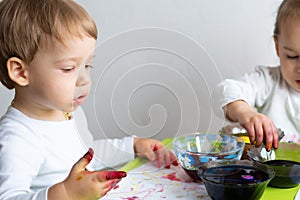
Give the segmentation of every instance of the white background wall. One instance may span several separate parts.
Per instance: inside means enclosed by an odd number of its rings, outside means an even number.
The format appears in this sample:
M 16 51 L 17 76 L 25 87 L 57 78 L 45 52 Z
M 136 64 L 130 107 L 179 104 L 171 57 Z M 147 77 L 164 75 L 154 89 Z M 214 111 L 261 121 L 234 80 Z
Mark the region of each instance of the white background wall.
M 187 0 L 101 0 L 93 1 L 81 0 L 77 1 L 86 8 L 95 19 L 99 29 L 99 38 L 96 53 L 96 57 L 92 74 L 93 86 L 90 96 L 84 107 L 88 116 L 90 128 L 96 137 L 119 137 L 133 134 L 138 136 L 153 137 L 160 139 L 198 130 L 203 131 L 218 131 L 224 122 L 215 116 L 211 109 L 210 96 L 215 85 L 223 79 L 229 77 L 234 77 L 246 72 L 252 71 L 256 65 L 274 65 L 279 64 L 274 49 L 272 35 L 274 20 L 280 0 Z M 12 98 L 12 91 L 8 91 L 1 85 L 0 90 L 1 97 L 0 114 L 4 113 Z

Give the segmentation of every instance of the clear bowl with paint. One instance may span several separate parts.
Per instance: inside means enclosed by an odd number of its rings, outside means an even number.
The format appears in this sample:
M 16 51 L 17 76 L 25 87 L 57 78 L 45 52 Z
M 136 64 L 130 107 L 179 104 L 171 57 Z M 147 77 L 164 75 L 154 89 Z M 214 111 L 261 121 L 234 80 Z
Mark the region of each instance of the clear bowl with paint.
M 256 200 L 260 199 L 264 192 L 268 184 L 272 179 L 275 175 L 274 170 L 265 165 L 255 162 L 247 160 L 239 160 L 241 161 L 236 161 L 227 165 L 221 165 L 214 163 L 214 167 L 208 167 L 204 170 L 199 169 L 198 173 L 199 177 L 201 177 L 203 181 L 208 194 L 212 199 L 217 200 L 230 200 L 235 199 L 252 200 Z
M 205 166 L 204 164 L 210 161 L 221 163 L 227 163 L 241 158 L 243 151 L 245 145 L 242 139 L 224 134 L 216 133 L 202 133 L 198 132 L 176 136 L 173 140 L 173 145 L 175 154 L 179 164 L 192 179 L 197 182 L 202 182 L 201 178 L 198 175 L 198 169 Z

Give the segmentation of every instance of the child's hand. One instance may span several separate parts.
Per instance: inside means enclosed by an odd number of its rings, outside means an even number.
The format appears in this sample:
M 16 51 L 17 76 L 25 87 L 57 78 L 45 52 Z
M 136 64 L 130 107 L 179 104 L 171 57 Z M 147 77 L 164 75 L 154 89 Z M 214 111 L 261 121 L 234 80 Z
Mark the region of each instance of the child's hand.
M 270 151 L 272 147 L 277 148 L 278 138 L 277 130 L 273 123 L 271 119 L 265 115 L 262 114 L 257 112 L 252 112 L 254 113 L 248 113 L 243 117 L 240 118 L 239 122 L 247 131 L 249 135 L 249 138 L 252 144 L 255 140 L 255 144 L 257 147 L 264 143 L 267 151 Z
M 134 151 L 141 157 L 146 157 L 151 161 L 157 161 L 157 166 L 160 167 L 164 164 L 165 168 L 169 168 L 172 163 L 173 165 L 178 166 L 178 164 L 175 155 L 163 145 L 160 141 L 152 139 L 146 138 L 134 138 Z
M 84 200 L 91 200 L 98 199 L 102 197 L 118 183 L 122 179 L 120 178 L 126 177 L 126 172 L 120 171 L 89 171 L 85 169 L 85 168 L 93 158 L 93 150 L 89 148 L 89 151 L 73 166 L 69 175 L 64 181 L 53 186 L 49 188 L 48 195 L 48 199 L 61 199 Z
M 236 101 L 231 103 L 226 106 L 227 115 L 229 119 L 237 122 L 247 130 L 251 143 L 255 143 L 257 147 L 264 143 L 267 151 L 270 151 L 272 147 L 277 148 L 278 146 L 278 138 L 277 129 L 270 118 L 263 114 L 259 113 L 245 102 L 243 101 Z

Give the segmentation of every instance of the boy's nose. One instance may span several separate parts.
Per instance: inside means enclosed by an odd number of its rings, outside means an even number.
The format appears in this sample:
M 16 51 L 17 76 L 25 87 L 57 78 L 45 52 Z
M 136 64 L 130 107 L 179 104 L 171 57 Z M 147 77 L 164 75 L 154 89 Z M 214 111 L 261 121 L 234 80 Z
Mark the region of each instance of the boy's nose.
M 81 86 L 86 85 L 90 83 L 90 73 L 89 69 L 85 68 L 86 67 L 81 67 L 81 69 L 79 71 L 76 82 L 76 86 Z

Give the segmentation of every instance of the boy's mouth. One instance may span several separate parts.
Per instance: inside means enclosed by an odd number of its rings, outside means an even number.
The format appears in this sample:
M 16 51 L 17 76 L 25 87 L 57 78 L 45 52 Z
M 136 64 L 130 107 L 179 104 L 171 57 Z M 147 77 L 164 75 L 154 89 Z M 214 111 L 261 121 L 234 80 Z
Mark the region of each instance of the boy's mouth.
M 82 105 L 84 102 L 87 96 L 87 94 L 83 94 L 85 95 L 82 95 L 78 97 L 73 100 L 76 105 Z
M 297 85 L 300 86 L 300 80 L 296 80 Z

